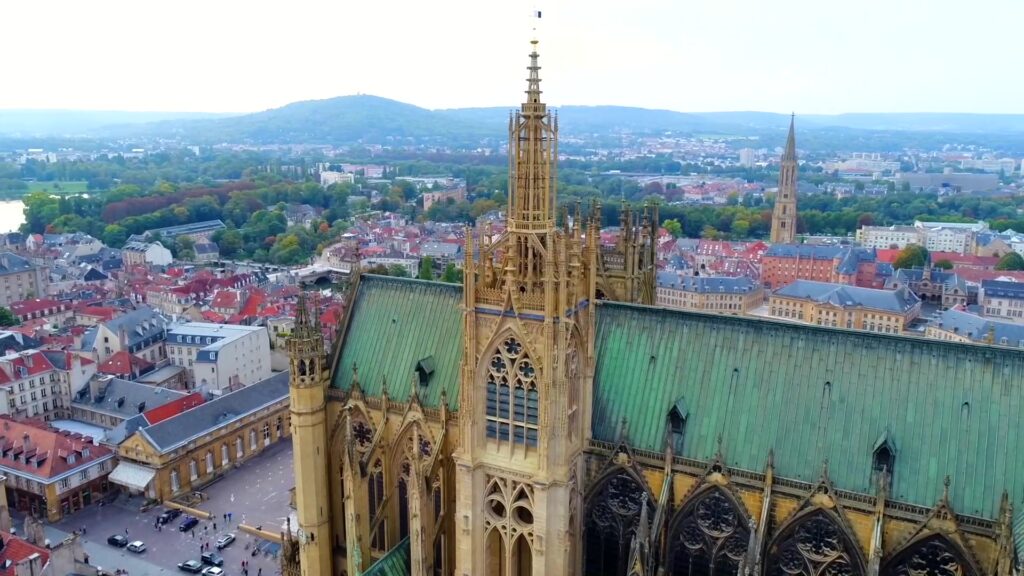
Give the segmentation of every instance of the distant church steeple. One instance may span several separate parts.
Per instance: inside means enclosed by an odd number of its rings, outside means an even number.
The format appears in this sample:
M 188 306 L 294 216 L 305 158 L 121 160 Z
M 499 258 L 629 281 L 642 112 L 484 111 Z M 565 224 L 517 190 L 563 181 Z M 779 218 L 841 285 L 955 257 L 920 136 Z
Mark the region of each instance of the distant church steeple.
M 796 190 L 797 172 L 797 160 L 795 138 L 795 114 L 791 119 L 785 150 L 781 158 L 778 192 L 776 198 L 773 213 L 770 239 L 772 243 L 795 243 L 797 208 Z

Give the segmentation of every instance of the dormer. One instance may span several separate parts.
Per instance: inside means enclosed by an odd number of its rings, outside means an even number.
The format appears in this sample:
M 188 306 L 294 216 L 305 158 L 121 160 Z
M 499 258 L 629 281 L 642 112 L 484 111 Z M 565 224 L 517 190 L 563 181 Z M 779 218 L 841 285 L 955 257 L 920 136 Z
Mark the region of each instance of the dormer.
M 671 440 L 674 451 L 679 455 L 682 450 L 684 441 L 686 424 L 688 417 L 688 409 L 684 397 L 680 397 L 670 408 L 666 416 L 667 422 L 668 432 L 671 436 Z
M 416 365 L 415 370 L 418 376 L 418 381 L 420 386 L 426 386 L 429 384 L 429 380 L 435 369 L 435 362 L 433 356 L 428 356 L 418 361 Z
M 887 429 L 882 434 L 876 442 L 873 449 L 872 456 L 872 472 L 876 475 L 885 474 L 891 482 L 895 463 L 896 453 L 896 447 Z

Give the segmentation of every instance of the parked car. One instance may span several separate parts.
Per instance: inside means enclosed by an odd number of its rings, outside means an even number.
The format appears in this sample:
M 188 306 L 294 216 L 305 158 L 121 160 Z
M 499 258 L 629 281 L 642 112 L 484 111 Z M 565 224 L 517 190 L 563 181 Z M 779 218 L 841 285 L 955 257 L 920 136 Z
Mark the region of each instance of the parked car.
M 181 510 L 177 509 L 168 509 L 159 515 L 158 520 L 159 524 L 167 524 L 171 522 L 181 515 Z
M 219 550 L 223 549 L 230 545 L 235 541 L 236 537 L 234 533 L 229 533 L 220 537 L 216 542 L 216 548 Z
M 180 570 L 196 574 L 200 573 L 203 569 L 203 565 L 200 561 L 194 560 L 188 560 L 184 562 L 177 565 Z
M 107 542 L 109 544 L 116 547 L 123 547 L 127 546 L 129 541 L 126 536 L 119 534 L 108 537 Z
M 224 576 L 225 572 L 222 568 L 215 566 L 210 566 L 202 571 L 202 576 Z
M 224 562 L 223 558 L 218 554 L 214 552 L 207 552 L 202 554 L 201 559 L 201 563 L 216 566 L 223 566 Z
M 199 520 L 195 517 L 190 515 L 186 515 L 183 520 L 179 526 L 179 531 L 183 532 L 187 532 L 193 528 L 198 524 Z
M 127 550 L 131 552 L 139 554 L 144 552 L 146 549 L 144 542 L 140 540 L 135 540 L 137 541 L 133 541 L 127 545 Z

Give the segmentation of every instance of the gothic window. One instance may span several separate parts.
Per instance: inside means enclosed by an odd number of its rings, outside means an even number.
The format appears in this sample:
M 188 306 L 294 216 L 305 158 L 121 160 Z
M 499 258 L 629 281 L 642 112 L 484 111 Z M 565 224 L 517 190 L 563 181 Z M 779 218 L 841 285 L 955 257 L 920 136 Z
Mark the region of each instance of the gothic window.
M 795 522 L 781 532 L 769 550 L 766 576 L 861 576 L 865 573 L 859 554 L 855 546 L 844 533 L 836 519 L 824 511 L 820 510 L 809 514 Z
M 376 526 L 372 533 L 371 542 L 371 548 L 383 552 L 386 548 L 385 538 L 386 520 L 380 517 L 384 514 L 383 506 L 385 494 L 383 467 L 381 460 L 377 459 L 374 464 L 369 475 L 367 493 L 371 520 L 371 524 Z
M 373 437 L 373 430 L 364 422 L 360 420 L 355 422 L 352 428 L 353 437 L 356 443 L 356 449 L 364 453 L 369 447 Z
M 715 488 L 698 496 L 684 507 L 674 525 L 669 546 L 671 556 L 669 560 L 672 576 L 730 576 L 736 573 L 740 562 L 747 550 L 750 536 L 748 517 L 721 489 Z
M 976 576 L 974 569 L 955 545 L 944 536 L 936 534 L 916 542 L 895 555 L 892 560 L 881 570 L 881 576 Z
M 579 418 L 579 409 L 578 411 L 580 389 L 582 385 L 580 376 L 579 345 L 575 330 L 571 335 L 566 360 L 566 378 L 568 390 L 567 406 L 568 412 L 568 431 L 570 440 L 574 440 L 577 429 Z
M 521 343 L 512 336 L 502 342 L 492 356 L 488 366 L 486 385 L 487 436 L 502 441 L 509 441 L 533 447 L 537 446 L 538 434 L 539 394 L 536 382 L 536 369 Z
M 591 497 L 586 516 L 585 532 L 584 569 L 583 573 L 589 576 L 619 576 L 626 573 L 630 544 L 639 524 L 641 508 L 643 501 L 644 489 L 631 475 L 621 472 L 610 479 Z M 653 518 L 653 509 L 648 501 L 649 517 Z
M 399 540 L 404 539 L 409 533 L 409 510 L 408 487 L 408 479 L 403 476 L 399 478 L 398 485 L 399 527 Z

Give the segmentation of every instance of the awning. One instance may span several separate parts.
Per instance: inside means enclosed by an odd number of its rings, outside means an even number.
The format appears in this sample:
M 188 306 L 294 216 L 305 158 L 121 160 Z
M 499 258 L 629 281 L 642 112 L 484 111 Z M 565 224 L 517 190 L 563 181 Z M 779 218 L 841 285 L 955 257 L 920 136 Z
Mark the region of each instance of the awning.
M 123 462 L 118 464 L 108 477 L 109 481 L 126 487 L 133 491 L 144 492 L 156 473 L 156 470 L 143 466 L 129 462 Z

